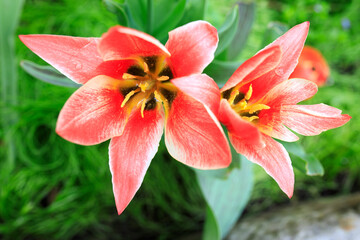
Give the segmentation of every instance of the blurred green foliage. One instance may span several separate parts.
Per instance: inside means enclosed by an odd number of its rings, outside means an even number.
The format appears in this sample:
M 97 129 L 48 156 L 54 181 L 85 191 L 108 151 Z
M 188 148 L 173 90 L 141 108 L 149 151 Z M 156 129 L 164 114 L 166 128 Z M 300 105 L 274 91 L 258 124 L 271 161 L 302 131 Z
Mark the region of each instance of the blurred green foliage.
M 199 190 L 192 170 L 172 159 L 162 144 L 146 175 L 144 183 L 122 216 L 117 216 L 112 191 L 111 178 L 108 166 L 107 142 L 96 146 L 84 147 L 67 142 L 55 134 L 56 118 L 61 108 L 74 89 L 55 86 L 39 81 L 28 75 L 18 67 L 18 107 L 5 109 L 2 101 L 2 117 L 11 112 L 16 112 L 20 120 L 8 129 L 1 129 L 0 142 L 1 159 L 5 158 L 6 150 L 3 143 L 5 134 L 12 134 L 16 145 L 17 156 L 14 169 L 7 169 L 5 161 L 0 161 L 0 239 L 73 239 L 77 238 L 98 239 L 170 239 L 201 231 L 205 212 L 205 203 Z M 291 26 L 307 20 L 312 22 L 307 43 L 321 50 L 331 66 L 333 85 L 321 88 L 316 96 L 306 103 L 325 103 L 341 109 L 354 118 L 346 125 L 314 137 L 301 137 L 301 142 L 306 150 L 318 158 L 324 166 L 325 173 L 324 177 L 309 177 L 298 171 L 296 175 L 295 193 L 292 202 L 323 196 L 348 193 L 358 190 L 360 186 L 360 134 L 360 112 L 357 105 L 360 101 L 360 28 L 359 1 L 325 1 L 317 0 L 295 1 L 262 1 L 257 1 L 254 27 L 239 60 L 250 57 L 263 47 L 263 35 L 270 21 L 279 21 Z M 117 24 L 118 19 L 108 11 L 100 0 L 26 0 L 17 34 L 57 34 L 77 36 L 100 36 L 110 27 Z M 248 215 L 289 201 L 273 180 L 257 167 L 256 172 L 256 182 L 251 201 L 246 211 Z M 231 0 L 210 0 L 207 5 L 204 18 L 219 28 L 235 2 Z M 16 43 L 17 64 L 24 58 L 42 64 L 45 63 L 29 50 L 17 38 Z M 350 27 L 343 26 L 350 22 Z

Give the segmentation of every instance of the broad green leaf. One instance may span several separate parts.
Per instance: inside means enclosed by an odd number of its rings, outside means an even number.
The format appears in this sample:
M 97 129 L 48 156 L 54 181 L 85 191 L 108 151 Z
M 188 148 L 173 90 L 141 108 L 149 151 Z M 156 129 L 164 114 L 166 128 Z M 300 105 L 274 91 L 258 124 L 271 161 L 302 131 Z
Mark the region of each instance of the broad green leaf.
M 199 184 L 210 210 L 211 210 L 217 224 L 213 224 L 214 227 L 218 226 L 218 230 L 220 234 L 220 239 L 224 238 L 232 228 L 243 211 L 250 197 L 253 184 L 253 180 L 252 163 L 242 156 L 240 156 L 241 160 L 241 168 L 233 168 L 228 174 L 227 178 L 221 179 L 207 174 L 207 171 L 195 170 Z M 204 235 L 208 234 L 206 231 L 212 231 L 205 227 L 205 232 Z M 211 217 L 211 214 L 207 214 L 208 217 Z M 210 223 L 214 220 L 207 220 Z
M 277 38 L 282 35 L 289 29 L 288 26 L 282 23 L 278 22 L 270 22 L 268 25 L 267 29 L 265 32 L 263 39 L 262 46 L 265 46 L 269 44 L 275 40 Z
M 120 25 L 125 26 L 129 26 L 129 21 L 126 12 L 125 7 L 127 7 L 123 4 L 120 4 L 120 3 L 114 0 L 103 0 L 104 4 L 108 10 L 109 11 L 117 16 L 118 21 Z
M 81 84 L 78 84 L 69 79 L 57 71 L 57 70 L 50 66 L 42 66 L 34 63 L 30 61 L 21 61 L 21 66 L 27 73 L 36 78 L 43 81 L 54 85 L 68 87 L 77 88 L 81 86 Z
M 216 240 L 221 239 L 221 236 L 219 231 L 219 227 L 215 216 L 213 212 L 209 206 L 207 206 L 206 209 L 206 216 L 204 226 L 202 239 L 205 240 Z
M 204 18 L 205 11 L 206 5 L 207 0 L 188 0 L 185 9 L 186 9 L 183 17 L 181 20 L 179 25 L 183 25 L 189 22 L 195 21 L 198 20 L 203 20 Z
M 161 16 L 162 21 L 158 20 L 154 20 L 154 25 L 156 22 L 156 24 L 154 28 L 153 35 L 157 38 L 161 40 L 166 39 L 167 37 L 168 32 L 175 28 L 181 19 L 184 14 L 187 0 L 181 0 L 176 3 L 177 4 L 172 4 L 170 7 L 164 8 L 165 4 L 157 5 L 154 6 L 154 17 L 156 16 L 157 17 Z M 170 1 L 165 1 L 168 2 L 172 2 Z M 156 0 L 155 3 L 157 2 Z
M 137 26 L 135 28 L 141 31 L 148 32 L 149 34 L 149 25 L 151 25 L 151 14 L 149 14 L 152 10 L 151 6 L 148 6 L 148 3 L 151 3 L 151 0 L 126 0 L 125 3 L 128 8 L 130 14 L 129 18 L 131 18 L 129 20 L 134 22 Z
M 238 15 L 239 15 L 237 29 L 234 37 L 227 51 L 227 60 L 236 60 L 239 55 L 241 51 L 244 47 L 248 38 L 251 29 L 254 21 L 255 8 L 255 4 L 254 2 L 248 3 L 243 2 L 239 2 L 237 3 L 238 7 Z
M 297 142 L 281 142 L 290 154 L 294 167 L 305 173 L 310 176 L 321 176 L 324 174 L 324 170 L 322 165 L 320 161 L 312 154 L 307 154 L 301 145 Z
M 12 109 L 18 103 L 18 88 L 17 65 L 15 53 L 15 34 L 19 21 L 22 9 L 24 4 L 24 0 L 0 0 L 0 71 L 1 93 L 1 102 L 4 107 L 1 107 L 1 118 L 0 123 L 2 129 L 8 129 L 14 126 L 18 118 L 17 113 Z M 2 139 L 5 151 L 4 161 L 6 161 L 5 165 L 8 170 L 13 169 L 15 164 L 15 160 L 17 153 L 14 140 L 14 134 L 6 134 Z M 12 171 L 5 171 L 9 173 Z
M 238 6 L 236 5 L 229 14 L 225 20 L 224 24 L 220 27 L 218 32 L 219 36 L 219 42 L 218 47 L 215 53 L 215 57 L 216 56 L 223 52 L 230 44 L 233 40 L 238 28 L 239 22 L 239 15 Z
M 221 87 L 225 84 L 235 71 L 242 63 L 243 62 L 228 62 L 217 60 L 215 60 L 203 71 L 207 74 L 214 79 L 217 84 Z

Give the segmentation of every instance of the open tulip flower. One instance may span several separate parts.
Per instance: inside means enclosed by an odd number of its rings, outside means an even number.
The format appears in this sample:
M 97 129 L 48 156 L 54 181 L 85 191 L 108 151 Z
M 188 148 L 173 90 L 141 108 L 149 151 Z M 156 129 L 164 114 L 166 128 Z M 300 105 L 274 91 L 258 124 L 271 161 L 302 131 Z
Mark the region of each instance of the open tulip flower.
M 308 105 L 296 105 L 296 104 L 313 96 L 317 91 L 317 85 L 310 81 L 302 79 L 288 79 L 296 65 L 307 35 L 309 23 L 305 22 L 294 27 L 241 65 L 235 72 L 221 90 L 222 98 L 219 111 L 219 120 L 227 127 L 231 143 L 238 152 L 264 168 L 267 173 L 275 179 L 280 187 L 288 196 L 292 197 L 294 185 L 294 175 L 289 155 L 283 146 L 272 138 L 290 142 L 298 140 L 298 138 L 289 128 L 300 134 L 308 136 L 319 134 L 323 131 L 341 126 L 350 120 L 350 116 L 341 114 L 340 110 L 324 104 Z
M 113 27 L 100 38 L 85 38 L 50 35 L 24 35 L 19 37 L 26 46 L 73 81 L 83 84 L 67 101 L 60 113 L 56 128 L 58 134 L 69 141 L 84 145 L 93 145 L 111 139 L 109 150 L 113 187 L 117 209 L 119 214 L 125 209 L 142 183 L 144 176 L 151 161 L 157 151 L 158 145 L 165 126 L 165 143 L 170 154 L 180 162 L 193 167 L 203 169 L 211 169 L 227 167 L 231 161 L 230 149 L 225 135 L 214 113 L 219 108 L 220 92 L 215 82 L 205 74 L 201 74 L 204 68 L 213 60 L 218 41 L 217 30 L 207 22 L 195 21 L 169 32 L 169 39 L 165 46 L 151 36 L 133 29 L 120 26 Z

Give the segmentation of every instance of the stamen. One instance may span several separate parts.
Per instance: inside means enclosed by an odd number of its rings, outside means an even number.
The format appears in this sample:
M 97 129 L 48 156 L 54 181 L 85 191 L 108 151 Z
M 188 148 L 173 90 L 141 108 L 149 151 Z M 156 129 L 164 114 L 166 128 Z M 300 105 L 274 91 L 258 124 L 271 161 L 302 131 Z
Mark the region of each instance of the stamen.
M 167 115 L 167 112 L 169 108 L 169 103 L 167 99 L 159 92 L 158 91 L 154 91 L 154 95 L 157 100 L 164 104 L 164 107 Z
M 250 85 L 249 89 L 245 96 L 245 99 L 248 100 L 251 98 L 253 90 L 252 87 L 252 85 Z
M 255 112 L 266 109 L 270 109 L 270 107 L 264 104 L 256 104 L 252 105 L 249 111 L 250 114 L 253 114 Z
M 142 92 L 144 92 L 148 89 L 149 85 L 149 83 L 147 82 L 142 82 L 139 84 L 139 88 L 140 87 Z
M 158 77 L 157 80 L 160 81 L 164 81 L 169 80 L 169 76 L 160 76 L 162 77 Z
M 145 73 L 149 73 L 149 69 L 148 64 L 144 61 L 143 63 L 144 67 L 144 71 Z
M 229 100 L 228 100 L 231 105 L 232 105 L 235 99 L 239 94 L 239 92 L 240 91 L 236 90 L 232 92 L 231 93 Z
M 242 111 L 240 110 L 245 110 L 247 107 L 247 101 L 244 99 L 243 99 L 237 103 L 233 109 L 237 112 Z
M 252 116 L 250 117 L 241 117 L 244 119 L 250 121 L 250 122 L 254 120 L 259 119 L 259 117 L 257 116 Z
M 121 105 L 121 107 L 122 109 L 125 105 L 134 94 L 140 91 L 139 87 L 138 89 L 130 91 L 125 97 Z
M 147 99 L 145 98 L 142 103 L 141 108 L 141 115 L 143 119 L 144 117 L 144 110 L 146 105 Z
M 124 73 L 122 77 L 124 80 L 131 79 L 135 79 L 138 77 L 133 75 L 132 74 L 126 73 Z

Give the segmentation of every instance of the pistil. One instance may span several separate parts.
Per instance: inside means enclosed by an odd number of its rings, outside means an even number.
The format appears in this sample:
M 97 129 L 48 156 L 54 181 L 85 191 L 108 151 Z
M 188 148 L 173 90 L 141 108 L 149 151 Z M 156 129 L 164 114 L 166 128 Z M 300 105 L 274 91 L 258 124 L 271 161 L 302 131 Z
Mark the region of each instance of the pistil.
M 239 95 L 241 94 L 238 89 L 238 88 L 233 89 L 230 94 L 228 101 L 233 109 L 235 111 L 244 119 L 248 121 L 252 122 L 258 119 L 259 119 L 258 114 L 259 114 L 261 110 L 270 109 L 270 107 L 264 104 L 259 103 L 255 103 L 249 104 L 249 102 L 251 98 L 253 92 L 252 85 L 250 85 L 248 90 L 245 95 Z M 244 97 L 240 100 L 238 98 L 242 96 Z

